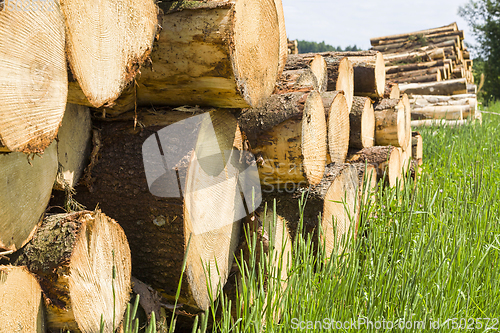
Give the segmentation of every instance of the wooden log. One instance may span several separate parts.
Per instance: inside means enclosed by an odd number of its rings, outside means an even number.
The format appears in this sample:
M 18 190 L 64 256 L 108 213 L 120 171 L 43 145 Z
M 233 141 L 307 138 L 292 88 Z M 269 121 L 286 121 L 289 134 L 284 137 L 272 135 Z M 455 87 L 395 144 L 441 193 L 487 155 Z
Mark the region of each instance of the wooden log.
M 452 24 L 441 27 L 429 29 L 422 30 L 414 32 L 387 36 L 378 37 L 370 39 L 371 45 L 378 45 L 382 41 L 396 40 L 402 38 L 407 38 L 411 36 L 416 36 L 420 34 L 423 35 L 427 35 L 435 33 L 441 33 L 455 31 L 459 30 L 456 23 L 452 23 Z
M 310 68 L 312 72 L 313 72 L 317 79 L 318 88 L 317 90 L 321 92 L 326 91 L 328 82 L 328 76 L 327 65 L 324 58 L 318 54 L 309 53 L 305 54 L 289 55 L 285 68 L 285 70 L 294 70 Z
M 412 120 L 411 123 L 412 128 L 415 127 L 425 126 L 428 127 L 437 127 L 441 126 L 446 127 L 446 126 L 453 127 L 461 126 L 466 124 L 469 123 L 469 120 L 456 120 L 436 119 L 426 119 L 422 120 Z
M 475 84 L 471 84 L 467 83 L 466 93 L 469 94 L 477 94 L 477 86 Z
M 38 282 L 35 277 L 24 267 L 6 266 L 0 265 L 0 314 L 1 332 L 22 332 L 45 333 L 45 314 L 42 297 L 42 291 Z
M 327 129 L 328 151 L 327 161 L 335 163 L 344 163 L 348 151 L 350 134 L 350 115 L 348 105 L 343 91 L 322 92 L 321 95 L 327 118 Z
M 237 156 L 242 147 L 242 139 L 236 120 L 228 110 L 191 108 L 181 111 L 165 108 L 148 117 L 138 115 L 143 128 L 134 128 L 133 121 L 96 123 L 101 129 L 101 144 L 99 161 L 92 170 L 92 191 L 79 185 L 75 199 L 88 207 L 98 206 L 107 214 L 116 218 L 124 229 L 131 247 L 133 273 L 135 277 L 159 290 L 169 302 L 173 302 L 181 276 L 183 261 L 186 255 L 186 267 L 181 283 L 179 302 L 183 304 L 183 310 L 193 313 L 208 309 L 211 300 L 218 296 L 218 287 L 225 284 L 237 245 L 240 228 L 240 219 L 246 216 L 245 203 L 242 198 L 239 186 L 249 173 L 239 174 L 240 167 Z M 259 202 L 252 202 L 247 193 L 245 200 L 249 209 Z M 254 197 L 258 201 L 258 191 Z
M 444 66 L 444 62 L 442 59 L 440 60 L 411 64 L 399 66 L 396 65 L 392 66 L 386 66 L 386 74 L 389 75 L 389 74 L 405 72 L 418 70 L 431 68 Z
M 412 142 L 411 137 L 409 141 L 408 139 L 408 144 L 406 147 L 402 147 L 401 156 L 401 162 L 400 160 L 402 171 L 402 176 L 406 176 L 411 166 L 412 156 Z M 400 178 L 403 179 L 403 177 Z
M 71 90 L 80 88 L 92 107 L 98 107 L 108 104 L 112 104 L 120 95 L 127 84 L 131 82 L 139 71 L 140 67 L 150 54 L 157 31 L 158 25 L 158 10 L 153 0 L 148 0 L 137 3 L 131 0 L 121 3 L 119 10 L 113 1 L 61 0 L 61 10 L 65 19 L 67 35 L 67 49 L 68 61 L 73 74 L 78 81 L 78 85 L 71 85 Z M 78 93 L 70 91 L 70 95 Z
M 280 31 L 275 2 L 271 0 L 229 0 L 227 1 L 164 1 L 158 4 L 165 14 L 160 18 L 161 32 L 154 44 L 151 56 L 151 65 L 141 69 L 141 75 L 134 85 L 124 91 L 113 107 L 103 109 L 109 116 L 116 116 L 137 106 L 166 105 L 194 105 L 230 108 L 245 108 L 262 106 L 273 91 L 277 79 L 280 56 Z
M 352 163 L 352 165 L 356 167 L 358 174 L 359 187 L 361 204 L 367 206 L 370 200 L 374 201 L 375 197 L 375 193 L 377 189 L 377 169 L 374 164 L 364 163 Z M 364 221 L 360 220 L 360 225 Z M 362 213 L 360 210 L 360 214 Z
M 435 48 L 443 47 L 452 46 L 458 47 L 460 40 L 458 36 L 442 36 L 436 35 L 436 37 L 428 37 L 426 36 L 419 40 L 419 39 L 401 41 L 396 43 L 385 44 L 374 46 L 370 49 L 384 53 L 389 53 L 397 51 L 406 50 L 413 50 Z
M 404 124 L 403 124 L 407 138 L 406 139 L 406 144 L 403 145 L 402 148 L 406 147 L 410 144 L 411 138 L 411 131 L 412 133 L 411 126 L 411 112 L 412 110 L 408 95 L 404 92 L 400 100 L 403 102 L 404 108 Z
M 443 106 L 429 106 L 412 110 L 412 117 L 416 116 L 414 115 L 420 116 L 416 119 L 440 119 L 455 120 L 459 120 L 463 119 L 463 113 L 467 112 L 470 113 L 470 105 L 445 105 Z
M 399 86 L 397 83 L 393 82 L 386 82 L 386 84 L 383 98 L 385 98 L 396 99 L 400 97 L 400 93 Z
M 412 133 L 412 141 L 411 139 L 412 145 L 412 157 L 418 161 L 419 165 L 423 164 L 422 163 L 423 155 L 423 141 L 422 137 L 419 132 L 415 131 L 413 132 Z
M 102 318 L 105 332 L 114 332 L 121 322 L 129 299 L 131 270 L 130 250 L 124 232 L 118 223 L 100 212 L 83 211 L 74 213 L 53 215 L 46 218 L 32 239 L 24 248 L 16 261 L 16 265 L 24 265 L 37 276 L 44 294 L 47 313 L 47 327 L 52 330 L 70 330 L 80 332 L 99 332 Z
M 279 78 L 284 69 L 287 61 L 288 53 L 288 41 L 285 24 L 285 20 L 284 11 L 283 7 L 282 0 L 274 0 L 278 22 L 279 30 L 279 44 L 280 42 L 279 51 L 279 55 L 278 70 L 277 77 Z M 296 46 L 297 50 L 298 51 L 297 44 Z
M 30 239 L 46 208 L 49 201 L 52 188 L 58 170 L 57 155 L 57 143 L 53 142 L 45 151 L 43 155 L 30 157 L 22 153 L 16 152 L 5 154 L 0 154 L 0 208 L 0 249 L 13 250 L 19 249 Z
M 350 114 L 349 115 L 350 125 L 349 148 L 356 148 L 360 149 L 374 146 L 375 142 L 375 116 L 372 101 L 367 97 L 359 97 L 354 97 L 353 106 Z
M 436 73 L 427 74 L 423 74 L 414 76 L 412 72 L 407 72 L 411 74 L 398 77 L 393 77 L 389 79 L 394 82 L 399 84 L 420 83 L 433 82 L 437 82 L 441 81 L 441 74 L 438 70 Z
M 387 65 L 406 64 L 411 63 L 416 63 L 424 61 L 426 62 L 433 61 L 445 58 L 445 52 L 443 48 L 439 48 L 426 51 L 415 51 L 399 53 L 389 54 L 384 54 L 384 60 Z
M 458 31 L 439 32 L 439 31 L 426 34 L 420 34 L 407 36 L 396 39 L 388 40 L 381 40 L 378 44 L 372 46 L 390 45 L 398 43 L 407 42 L 411 42 L 420 39 L 420 42 L 425 43 L 434 43 L 451 38 L 457 36 L 461 39 L 464 39 L 464 30 L 456 30 Z
M 319 184 L 308 189 L 293 187 L 279 193 L 274 188 L 274 192 L 268 193 L 264 189 L 264 202 L 271 203 L 276 199 L 277 214 L 285 218 L 289 225 L 292 236 L 296 233 L 299 220 L 298 198 L 304 194 L 307 199 L 303 214 L 304 229 L 307 233 L 320 233 L 320 241 L 324 243 L 327 256 L 341 252 L 356 236 L 357 227 L 359 220 L 359 186 L 358 173 L 355 166 L 348 164 L 329 164 L 325 170 L 324 176 Z M 321 212 L 321 228 L 318 227 L 318 218 Z
M 11 1 L 5 5 L 5 10 L 0 11 L 0 85 L 1 89 L 0 102 L 0 144 L 4 146 L 4 150 L 31 153 L 41 152 L 46 149 L 55 137 L 63 116 L 67 97 L 67 71 L 65 55 L 65 41 L 64 20 L 55 1 L 34 4 L 28 2 L 28 8 L 32 5 L 39 6 L 38 10 L 16 10 L 18 3 Z
M 409 133 L 407 133 L 405 121 L 405 107 L 402 101 L 398 99 L 383 99 L 374 105 L 375 123 L 375 144 L 379 146 L 390 145 L 402 147 L 406 145 L 407 143 Z
M 467 86 L 466 79 L 457 79 L 453 80 L 449 80 L 436 82 L 425 83 L 421 83 L 399 84 L 401 92 L 405 92 L 408 94 L 433 95 L 450 95 L 463 94 L 467 92 Z
M 342 90 L 347 101 L 348 107 L 350 113 L 354 94 L 354 72 L 353 65 L 347 57 L 335 52 L 323 52 L 321 54 L 326 61 L 328 81 L 326 91 L 337 91 Z
M 88 107 L 72 104 L 67 104 L 66 110 L 62 122 L 62 124 L 58 132 L 57 154 L 58 164 L 58 173 L 54 185 L 54 189 L 59 190 L 70 190 L 74 188 L 82 175 L 87 164 L 90 153 L 91 143 L 92 125 L 90 111 Z
M 377 178 L 391 187 L 396 186 L 397 182 L 401 174 L 401 169 L 400 154 L 396 147 L 390 146 L 375 146 L 356 151 L 350 151 L 347 160 L 350 163 L 368 163 L 374 165 L 377 170 Z
M 274 93 L 277 94 L 281 94 L 301 90 L 305 91 L 314 90 L 318 90 L 319 86 L 317 78 L 310 68 L 302 68 L 304 69 L 288 70 L 284 71 L 281 76 L 279 80 L 277 81 L 276 86 Z
M 451 96 L 445 95 L 424 95 L 412 94 L 410 101 L 413 102 L 416 100 L 425 100 L 432 104 L 440 103 L 443 102 L 447 102 L 455 100 L 469 99 L 469 98 L 473 99 L 477 98 L 475 94 L 467 94 L 449 95 Z
M 398 79 L 408 77 L 413 77 L 421 75 L 430 74 L 434 74 L 440 71 L 440 67 L 432 67 L 430 68 L 426 68 L 411 70 L 409 71 L 399 72 L 388 74 L 386 76 L 388 80 Z
M 383 96 L 385 88 L 385 63 L 382 54 L 378 52 L 368 55 L 362 52 L 358 55 L 355 53 L 348 53 L 348 57 L 352 64 L 354 69 L 354 95 L 378 98 Z
M 326 162 L 327 146 L 327 129 L 325 111 L 321 96 L 317 91 L 311 92 L 297 92 L 270 96 L 264 107 L 244 110 L 237 120 L 248 140 L 252 153 L 263 163 L 259 163 L 259 171 L 262 176 L 261 181 L 268 184 L 292 183 L 313 184 L 318 184 L 323 175 Z

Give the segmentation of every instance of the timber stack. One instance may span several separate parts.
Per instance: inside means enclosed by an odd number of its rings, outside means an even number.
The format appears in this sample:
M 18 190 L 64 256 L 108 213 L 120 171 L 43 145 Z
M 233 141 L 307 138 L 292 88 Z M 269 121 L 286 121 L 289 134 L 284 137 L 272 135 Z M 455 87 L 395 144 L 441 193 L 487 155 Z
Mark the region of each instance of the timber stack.
M 416 126 L 449 125 L 453 126 L 464 124 L 472 120 L 480 120 L 481 116 L 476 97 L 477 90 L 472 72 L 473 61 L 465 44 L 463 30 L 459 30 L 456 22 L 445 26 L 408 33 L 372 38 L 370 41 L 372 46 L 371 50 L 383 52 L 386 65 L 386 73 L 388 81 L 399 85 L 400 91 L 408 94 L 411 106 L 412 124 Z
M 262 243 L 276 228 L 281 233 L 263 251 L 287 247 L 298 227 L 298 198 L 309 197 L 305 214 L 305 232 L 319 232 L 330 256 L 348 250 L 358 231 L 361 206 L 376 188 L 378 180 L 391 186 L 402 184 L 403 173 L 423 144 L 410 128 L 410 103 L 415 101 L 386 81 L 386 66 L 382 52 L 375 51 L 298 54 L 289 51 L 281 0 L 167 1 L 123 1 L 125 10 L 117 12 L 113 1 L 62 0 L 55 8 L 21 13 L 4 6 L 0 12 L 0 121 L 0 308 L 9 310 L 0 319 L 11 332 L 21 325 L 34 332 L 69 330 L 79 332 L 116 331 L 120 326 L 132 289 L 139 293 L 156 290 L 158 307 L 143 306 L 148 315 L 160 306 L 191 316 L 206 311 L 232 275 L 233 259 L 241 244 L 241 230 L 250 224 L 260 230 Z M 271 221 L 269 210 L 276 199 L 276 221 Z M 103 20 L 94 21 L 95 10 Z M 321 229 L 318 224 L 318 213 L 322 215 Z

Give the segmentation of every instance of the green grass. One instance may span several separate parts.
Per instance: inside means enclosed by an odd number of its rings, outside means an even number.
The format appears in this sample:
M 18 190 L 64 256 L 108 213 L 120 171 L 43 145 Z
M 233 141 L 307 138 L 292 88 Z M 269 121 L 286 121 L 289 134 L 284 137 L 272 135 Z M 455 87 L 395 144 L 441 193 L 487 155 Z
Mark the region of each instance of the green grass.
M 236 301 L 240 310 L 236 319 L 230 316 L 234 304 L 223 298 L 215 302 L 214 307 L 222 308 L 222 317 L 214 327 L 214 332 L 294 332 L 314 331 L 367 332 L 417 331 L 426 332 L 458 332 L 457 326 L 462 324 L 462 331 L 477 332 L 500 330 L 500 271 L 499 267 L 500 245 L 500 115 L 484 114 L 483 125 L 468 125 L 457 128 L 419 128 L 424 140 L 424 163 L 422 175 L 415 185 L 409 180 L 404 191 L 386 190 L 377 192 L 377 201 L 363 208 L 365 223 L 360 227 L 357 241 L 343 253 L 329 258 L 315 240 L 300 234 L 294 241 L 287 290 L 281 291 L 278 279 L 274 278 L 281 267 L 269 264 L 270 259 L 263 255 L 240 265 L 243 275 L 241 293 Z M 344 328 L 328 329 L 328 322 L 342 322 Z M 495 104 L 487 111 L 500 113 L 500 104 Z M 264 285 L 275 298 L 265 298 Z M 345 322 L 355 322 L 357 326 L 345 329 Z M 258 244 L 249 238 L 253 254 Z M 278 308 L 281 312 L 281 320 L 275 319 Z M 317 330 L 307 330 L 308 325 L 316 325 Z M 373 326 L 362 324 L 364 320 L 373 322 Z M 419 325 L 420 329 L 409 329 L 409 325 Z M 408 325 L 402 331 L 397 325 Z

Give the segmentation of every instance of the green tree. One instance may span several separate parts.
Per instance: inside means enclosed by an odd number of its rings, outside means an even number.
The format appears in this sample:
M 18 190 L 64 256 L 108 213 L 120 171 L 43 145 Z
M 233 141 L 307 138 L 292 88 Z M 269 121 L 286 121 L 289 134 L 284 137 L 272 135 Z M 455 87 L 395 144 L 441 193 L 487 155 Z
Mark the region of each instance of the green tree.
M 343 49 L 339 46 L 335 47 L 331 45 L 327 44 L 323 41 L 319 43 L 311 41 L 299 40 L 298 45 L 299 53 L 314 53 L 332 51 L 336 51 L 340 52 L 345 51 L 357 51 L 361 50 L 356 45 L 347 47 Z
M 473 61 L 478 63 L 479 66 L 474 66 L 476 70 L 484 70 L 485 79 L 482 97 L 487 102 L 500 99 L 500 2 L 497 0 L 469 0 L 469 3 L 459 8 L 459 15 L 463 17 L 472 28 L 472 32 L 480 45 L 473 47 L 479 56 Z

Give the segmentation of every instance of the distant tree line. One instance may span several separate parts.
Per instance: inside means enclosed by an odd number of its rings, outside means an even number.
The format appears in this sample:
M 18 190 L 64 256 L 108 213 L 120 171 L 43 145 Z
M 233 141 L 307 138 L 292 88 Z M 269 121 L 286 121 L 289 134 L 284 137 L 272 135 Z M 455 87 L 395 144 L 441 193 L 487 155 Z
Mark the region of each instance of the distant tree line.
M 335 47 L 331 45 L 327 44 L 323 41 L 319 43 L 311 41 L 299 40 L 298 43 L 298 47 L 299 53 L 312 53 L 332 51 L 336 51 L 340 52 L 345 51 L 359 51 L 362 50 L 355 45 L 353 46 L 348 46 L 344 49 L 339 46 Z

